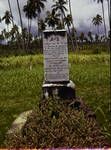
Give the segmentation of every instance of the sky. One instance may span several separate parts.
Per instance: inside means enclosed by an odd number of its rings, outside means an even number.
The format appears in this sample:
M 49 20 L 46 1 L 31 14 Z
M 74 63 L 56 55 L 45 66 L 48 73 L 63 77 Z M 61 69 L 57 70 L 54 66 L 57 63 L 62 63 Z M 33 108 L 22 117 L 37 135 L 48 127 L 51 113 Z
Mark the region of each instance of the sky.
M 93 24 L 92 26 L 92 18 L 99 14 L 102 16 L 101 4 L 98 4 L 92 0 L 71 0 L 72 11 L 74 23 L 75 27 L 77 31 L 82 32 L 89 31 L 96 32 L 96 26 L 95 28 Z M 18 15 L 18 11 L 16 3 L 16 0 L 10 0 L 12 4 L 13 15 L 15 23 L 18 25 L 20 24 L 19 16 Z M 8 0 L 0 0 L 0 16 L 3 17 L 5 11 L 8 10 L 9 10 L 8 5 Z M 108 19 L 107 10 L 108 10 L 107 6 L 107 2 L 105 0 L 104 6 L 105 4 L 105 15 L 107 30 L 109 30 Z M 45 15 L 45 11 L 50 10 L 51 5 L 53 0 L 47 0 L 46 8 L 44 12 L 42 13 L 42 17 L 46 16 Z M 20 4 L 21 11 L 23 9 L 23 5 L 27 3 L 25 2 L 28 0 L 19 0 Z M 22 14 L 24 26 L 27 26 L 27 19 L 26 19 L 24 14 L 22 11 Z M 37 25 L 37 22 L 35 21 L 33 21 L 32 25 L 32 27 L 34 31 Z M 1 24 L 0 25 L 0 31 L 2 30 L 7 26 L 3 23 Z M 101 32 L 102 34 L 103 30 L 103 25 L 101 25 L 100 33 Z

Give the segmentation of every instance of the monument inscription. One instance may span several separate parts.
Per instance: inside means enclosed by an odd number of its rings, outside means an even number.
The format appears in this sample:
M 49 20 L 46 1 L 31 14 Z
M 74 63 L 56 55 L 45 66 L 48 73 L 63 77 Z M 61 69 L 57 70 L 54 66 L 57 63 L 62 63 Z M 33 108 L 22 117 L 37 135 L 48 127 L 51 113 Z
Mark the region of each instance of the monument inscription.
M 69 77 L 68 60 L 68 54 L 67 37 L 67 32 L 64 30 L 59 30 L 53 31 L 53 30 L 51 31 L 44 31 L 43 36 L 43 44 L 44 60 L 44 77 L 46 82 L 58 82 L 69 81 Z

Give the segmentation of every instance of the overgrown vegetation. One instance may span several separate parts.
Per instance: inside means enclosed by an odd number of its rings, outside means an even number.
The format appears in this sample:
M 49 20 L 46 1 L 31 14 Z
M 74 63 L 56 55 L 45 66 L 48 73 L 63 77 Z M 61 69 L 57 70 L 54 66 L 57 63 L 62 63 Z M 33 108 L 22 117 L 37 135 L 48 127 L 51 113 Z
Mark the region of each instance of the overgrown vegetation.
M 12 148 L 16 148 L 20 147 L 25 148 L 35 148 L 33 147 L 40 148 L 46 148 L 44 147 L 53 148 L 63 147 L 68 148 L 83 148 L 87 147 L 94 148 L 109 147 L 109 143 L 107 138 L 104 135 L 98 125 L 98 124 L 94 118 L 87 118 L 82 110 L 75 110 L 64 104 L 63 105 L 63 100 L 50 99 L 48 100 L 42 100 L 42 102 L 40 102 L 40 107 L 35 110 L 29 117 L 26 124 L 25 125 L 21 132 L 23 133 L 19 134 L 13 134 L 8 137 L 7 138 L 6 142 L 6 146 Z
M 33 55 L 35 56 L 29 55 L 31 56 L 6 57 L 0 58 L 0 138 L 1 148 L 3 145 L 3 140 L 4 142 L 6 132 L 10 128 L 12 123 L 17 116 L 24 111 L 36 108 L 42 94 L 43 72 L 43 55 Z M 111 119 L 109 110 L 110 94 L 110 73 L 109 64 L 110 58 L 108 54 L 85 55 L 81 54 L 69 54 L 70 79 L 75 82 L 76 88 L 77 96 L 79 96 L 92 108 L 94 112 L 96 112 L 97 117 L 97 121 L 99 122 L 101 128 L 104 132 L 103 134 L 111 140 L 111 133 L 110 129 L 111 125 Z

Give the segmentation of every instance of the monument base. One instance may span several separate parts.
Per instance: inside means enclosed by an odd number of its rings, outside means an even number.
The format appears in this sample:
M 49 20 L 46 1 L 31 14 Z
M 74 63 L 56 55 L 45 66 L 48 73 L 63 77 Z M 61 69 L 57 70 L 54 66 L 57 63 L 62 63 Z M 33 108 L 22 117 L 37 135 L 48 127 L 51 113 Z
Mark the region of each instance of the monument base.
M 67 82 L 50 83 L 44 82 L 42 87 L 43 89 L 43 98 L 46 99 L 51 98 L 62 99 L 66 100 L 65 99 L 71 100 L 69 99 L 76 99 L 75 89 L 75 85 L 71 80 Z

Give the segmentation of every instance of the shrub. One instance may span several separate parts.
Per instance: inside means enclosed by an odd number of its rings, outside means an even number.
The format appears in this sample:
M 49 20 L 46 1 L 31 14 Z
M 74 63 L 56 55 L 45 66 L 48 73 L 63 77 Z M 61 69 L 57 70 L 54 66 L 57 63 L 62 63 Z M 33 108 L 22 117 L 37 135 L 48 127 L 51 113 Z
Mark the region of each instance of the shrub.
M 40 106 L 39 109 L 34 110 L 32 114 L 29 117 L 22 131 L 22 135 L 14 135 L 10 137 L 7 138 L 6 144 L 8 147 L 15 148 L 21 147 L 24 148 L 44 148 L 49 147 L 47 148 L 53 147 L 57 148 L 57 147 L 78 148 L 84 148 L 88 147 L 92 148 L 99 147 L 103 147 L 108 146 L 107 140 L 102 133 L 95 119 L 87 119 L 82 110 L 80 111 L 72 109 L 69 106 L 65 106 L 61 101 L 53 100 L 49 100 L 47 101 L 43 101 Z

